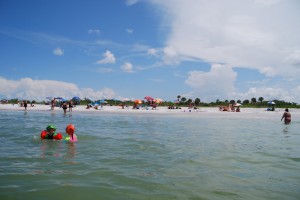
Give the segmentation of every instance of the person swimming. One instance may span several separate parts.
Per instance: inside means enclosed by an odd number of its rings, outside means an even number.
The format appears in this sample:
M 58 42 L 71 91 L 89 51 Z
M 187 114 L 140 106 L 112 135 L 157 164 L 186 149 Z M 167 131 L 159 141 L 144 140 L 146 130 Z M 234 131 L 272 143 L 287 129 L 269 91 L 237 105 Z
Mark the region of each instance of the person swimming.
M 75 133 L 74 134 L 75 130 L 75 126 L 73 124 L 69 124 L 68 126 L 67 124 L 66 131 L 66 132 L 69 136 L 65 138 L 66 141 L 75 142 L 77 141 L 77 137 Z
M 63 139 L 62 134 L 60 133 L 56 133 L 56 128 L 55 126 L 51 124 L 52 125 L 48 125 L 45 130 L 44 129 L 41 133 L 41 139 L 52 139 L 59 140 Z

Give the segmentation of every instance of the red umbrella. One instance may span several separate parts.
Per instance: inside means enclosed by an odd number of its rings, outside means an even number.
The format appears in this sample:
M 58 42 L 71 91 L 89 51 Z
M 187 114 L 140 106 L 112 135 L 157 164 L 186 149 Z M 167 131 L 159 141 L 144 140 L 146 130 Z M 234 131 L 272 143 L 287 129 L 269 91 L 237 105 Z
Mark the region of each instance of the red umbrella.
M 144 99 L 146 99 L 148 101 L 153 101 L 155 99 L 150 96 L 145 96 Z

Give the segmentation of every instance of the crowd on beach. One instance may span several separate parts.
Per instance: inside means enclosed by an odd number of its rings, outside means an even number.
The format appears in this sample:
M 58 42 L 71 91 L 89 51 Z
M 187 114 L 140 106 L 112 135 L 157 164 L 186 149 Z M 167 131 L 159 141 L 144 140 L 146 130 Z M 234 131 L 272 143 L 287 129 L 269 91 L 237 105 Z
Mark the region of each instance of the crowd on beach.
M 221 106 L 219 107 L 219 111 L 223 111 L 234 112 L 240 112 L 240 105 L 237 105 L 229 104 L 229 106 Z
M 62 100 L 64 101 L 58 100 L 58 101 L 54 98 L 47 104 L 51 106 L 51 110 L 54 110 L 56 106 L 57 107 L 62 108 L 65 115 L 68 109 L 70 113 L 72 110 L 78 104 L 75 100 L 75 104 L 72 99 L 70 100 Z M 144 101 L 138 100 L 140 101 L 134 101 L 134 103 L 132 107 L 132 110 L 157 110 L 159 103 L 155 101 Z M 234 112 L 241 112 L 240 108 L 241 104 L 235 103 L 237 104 L 230 104 L 227 106 L 219 106 L 219 111 Z M 177 109 L 181 110 L 181 108 L 183 112 L 186 112 L 186 109 L 190 112 L 194 111 L 193 110 L 197 111 L 198 107 L 197 107 L 192 103 L 190 104 L 189 104 L 187 108 L 178 106 L 173 104 L 166 107 L 166 109 L 170 110 Z M 288 109 L 289 108 L 286 108 L 282 116 L 281 120 L 285 120 L 284 121 L 285 124 L 289 124 L 291 121 L 291 114 Z M 17 104 L 21 107 L 25 108 L 26 112 L 29 105 L 31 106 L 29 107 L 35 107 L 34 103 L 29 101 L 24 100 L 22 101 L 18 101 Z M 88 103 L 86 107 L 86 109 L 95 108 L 93 109 L 97 110 L 100 108 L 98 107 L 103 108 L 103 104 L 98 104 Z M 127 102 L 123 102 L 118 105 L 121 109 L 125 109 L 125 108 L 129 109 L 130 104 L 125 103 Z M 275 111 L 275 107 L 274 104 L 270 104 L 272 105 L 266 110 L 264 111 Z M 1 100 L 1 104 L 3 105 L 8 104 L 8 101 L 5 101 Z M 35 108 L 38 109 L 40 108 Z
M 74 107 L 73 105 L 73 101 L 71 100 L 67 101 L 61 101 L 57 103 L 59 103 L 59 107 L 63 109 L 63 110 L 65 114 L 67 110 L 69 107 L 69 112 L 72 112 L 72 108 Z M 57 104 L 56 100 L 55 98 L 51 100 L 51 110 L 55 110 L 54 109 Z

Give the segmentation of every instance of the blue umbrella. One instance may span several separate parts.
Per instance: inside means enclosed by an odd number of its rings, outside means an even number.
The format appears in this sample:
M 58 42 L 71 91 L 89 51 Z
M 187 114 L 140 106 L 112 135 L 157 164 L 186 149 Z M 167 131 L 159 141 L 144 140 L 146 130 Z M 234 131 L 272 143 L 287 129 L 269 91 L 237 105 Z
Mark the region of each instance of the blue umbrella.
M 76 96 L 72 98 L 73 100 L 80 101 L 81 99 L 77 96 Z
M 104 100 L 100 100 L 99 102 L 100 104 L 105 103 L 106 103 L 108 102 Z

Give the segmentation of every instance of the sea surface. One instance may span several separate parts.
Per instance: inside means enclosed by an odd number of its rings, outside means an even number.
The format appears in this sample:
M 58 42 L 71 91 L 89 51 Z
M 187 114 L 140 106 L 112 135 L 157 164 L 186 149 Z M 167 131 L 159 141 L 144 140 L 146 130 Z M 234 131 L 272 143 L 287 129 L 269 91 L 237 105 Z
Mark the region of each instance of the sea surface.
M 61 199 L 78 200 L 98 199 L 109 200 L 131 200 L 140 199 L 167 200 L 171 199 L 186 200 L 222 200 L 226 199 L 251 200 L 300 200 L 300 121 L 292 113 L 293 119 L 291 125 L 285 125 L 280 121 L 281 113 L 208 113 L 204 112 L 179 114 L 173 113 L 156 114 L 106 113 L 99 112 L 95 113 L 70 113 L 64 114 L 60 111 L 0 111 L 0 199 L 30 199 L 57 200 Z M 59 132 L 64 132 L 65 126 L 70 123 L 74 124 L 76 128 L 76 133 L 79 139 L 77 143 L 69 143 L 64 141 L 40 140 L 39 136 L 41 131 L 49 124 L 55 124 Z

